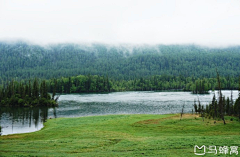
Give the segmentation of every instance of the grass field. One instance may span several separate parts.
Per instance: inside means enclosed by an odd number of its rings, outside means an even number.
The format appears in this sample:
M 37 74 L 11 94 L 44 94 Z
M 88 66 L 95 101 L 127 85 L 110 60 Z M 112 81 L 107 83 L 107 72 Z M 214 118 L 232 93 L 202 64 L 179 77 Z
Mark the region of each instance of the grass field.
M 204 123 L 197 115 L 187 115 L 186 113 L 181 121 L 180 116 L 175 114 L 176 115 L 114 115 L 72 118 L 64 118 L 50 119 L 45 123 L 45 127 L 41 130 L 33 133 L 9 135 L 0 137 L 0 156 L 79 156 L 129 156 L 180 156 L 184 157 L 189 156 L 198 156 L 194 154 L 194 146 L 196 145 L 200 146 L 204 145 L 209 146 L 215 145 L 218 149 L 221 146 L 240 146 L 240 122 L 235 118 L 230 122 L 230 117 L 226 117 L 227 121 L 227 125 L 223 125 L 222 121 L 218 121 L 215 125 L 213 120 L 205 119 Z M 207 154 L 204 156 L 225 156 L 218 153 L 217 155 Z M 232 154 L 228 156 L 237 156 Z M 238 148 L 239 154 L 240 152 L 240 148 Z

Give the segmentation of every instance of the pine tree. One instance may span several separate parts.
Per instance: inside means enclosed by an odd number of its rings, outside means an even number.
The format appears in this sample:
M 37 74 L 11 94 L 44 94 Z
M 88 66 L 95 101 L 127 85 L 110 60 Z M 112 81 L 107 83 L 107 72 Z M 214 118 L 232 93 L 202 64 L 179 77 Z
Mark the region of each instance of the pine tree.
M 43 82 L 41 82 L 40 87 L 40 98 L 44 98 L 43 93 Z
M 33 97 L 34 99 L 38 99 L 39 97 L 39 86 L 38 81 L 35 77 L 35 79 L 33 83 Z
M 46 82 L 44 79 L 42 85 L 43 83 L 43 97 L 47 99 L 48 97 L 47 87 Z
M 233 105 L 234 107 L 233 96 L 233 91 L 231 89 L 231 95 L 230 104 L 229 111 L 229 115 L 233 115 L 234 114 L 234 110 Z
M 230 115 L 230 101 L 228 96 L 226 102 L 226 106 L 225 110 L 227 115 Z
M 219 74 L 216 68 L 217 77 L 219 92 L 219 100 L 218 104 L 220 112 L 220 116 L 224 123 L 225 125 L 226 123 L 224 117 L 224 108 L 223 104 L 224 106 L 223 102 L 223 98 L 221 90 L 221 84 Z
M 32 88 L 31 81 L 29 79 L 28 90 L 28 96 L 31 97 L 32 97 Z
M 213 115 L 213 119 L 216 119 L 217 115 L 217 108 L 216 101 L 215 92 L 212 100 L 212 109 L 214 109 Z
M 56 94 L 57 82 L 57 81 L 58 80 L 54 79 L 54 83 L 52 97 L 52 99 L 53 101 Z

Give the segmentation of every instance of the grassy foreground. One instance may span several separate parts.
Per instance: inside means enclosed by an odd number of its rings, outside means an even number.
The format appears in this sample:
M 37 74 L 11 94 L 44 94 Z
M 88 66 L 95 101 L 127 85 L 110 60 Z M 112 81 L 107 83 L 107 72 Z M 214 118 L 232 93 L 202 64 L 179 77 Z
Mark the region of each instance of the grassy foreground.
M 75 118 L 63 118 L 51 119 L 44 123 L 45 127 L 41 130 L 33 133 L 9 135 L 0 137 L 0 156 L 85 156 L 156 156 L 196 156 L 193 151 L 195 145 L 201 146 L 204 145 L 208 146 L 213 145 L 218 146 L 240 146 L 240 122 L 236 119 L 229 121 L 230 117 L 226 117 L 227 121 L 225 126 L 220 120 L 214 125 L 213 120 L 205 119 L 205 121 L 195 115 L 185 115 L 181 121 L 179 115 L 109 115 L 107 116 L 99 116 Z M 208 154 L 204 156 L 216 156 L 218 155 Z M 232 156 L 236 155 L 228 155 Z

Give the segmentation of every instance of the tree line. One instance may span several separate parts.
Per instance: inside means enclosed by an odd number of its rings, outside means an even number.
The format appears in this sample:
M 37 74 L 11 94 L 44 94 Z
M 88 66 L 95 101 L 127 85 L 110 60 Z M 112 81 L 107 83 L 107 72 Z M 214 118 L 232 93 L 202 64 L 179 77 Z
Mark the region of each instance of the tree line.
M 198 99 L 198 104 L 195 100 L 194 103 L 194 108 L 196 113 L 198 112 L 202 118 L 206 117 L 210 118 L 208 119 L 212 118 L 215 120 L 219 119 L 223 120 L 223 123 L 226 124 L 224 116 L 237 116 L 239 119 L 240 121 L 240 77 L 239 80 L 239 90 L 238 88 L 239 93 L 238 97 L 234 102 L 232 94 L 232 91 L 231 93 L 231 97 L 229 98 L 230 97 L 225 98 L 222 93 L 222 87 L 221 89 L 222 84 L 220 80 L 218 72 L 217 73 L 218 92 L 218 97 L 214 94 L 213 98 L 211 103 L 205 107 L 202 105 L 201 104 L 199 100 Z
M 10 107 L 19 106 L 23 107 L 36 106 L 57 106 L 57 101 L 58 97 L 54 97 L 56 96 L 55 91 L 51 96 L 49 93 L 47 85 L 45 80 L 39 81 L 40 80 L 35 78 L 33 81 L 29 80 L 30 81 L 20 82 L 12 80 L 1 86 L 0 87 L 0 106 L 12 106 Z
M 195 94 L 206 94 L 209 90 L 213 90 L 218 89 L 217 82 L 217 78 L 201 78 L 203 79 L 191 77 L 175 76 L 162 75 L 162 76 L 157 75 L 144 78 L 135 79 L 131 80 L 117 80 L 111 79 L 107 76 L 91 75 L 78 75 L 80 76 L 64 77 L 57 79 L 46 80 L 49 87 L 49 92 L 53 92 L 54 86 L 56 86 L 56 93 L 92 93 L 105 92 L 128 91 L 146 91 L 169 90 L 175 90 L 190 91 Z M 238 89 L 238 78 L 226 77 L 221 77 L 220 79 L 222 83 L 222 89 L 229 90 Z
M 57 105 L 56 101 L 59 97 L 56 97 L 56 93 L 100 93 L 106 92 L 129 91 L 146 91 L 169 90 L 175 90 L 190 91 L 195 94 L 202 94 L 206 93 L 210 90 L 218 89 L 217 78 L 200 78 L 177 76 L 160 75 L 152 76 L 146 78 L 142 78 L 131 80 L 115 80 L 111 79 L 107 76 L 91 75 L 80 75 L 76 76 L 68 77 L 63 77 L 56 79 L 42 80 L 37 78 L 30 80 L 18 81 L 14 81 L 14 80 L 4 83 L 0 86 L 0 106 L 36 106 L 40 105 L 47 106 L 53 106 Z M 221 89 L 238 89 L 238 78 L 226 77 L 222 77 L 218 79 L 221 81 Z M 48 94 L 52 92 L 52 96 Z
M 109 92 L 113 91 L 112 85 L 112 81 L 109 80 L 108 76 L 87 75 L 86 75 L 78 75 L 80 76 L 67 77 L 63 77 L 59 79 L 52 79 L 47 81 L 47 83 L 49 86 L 49 92 L 65 93 L 94 93 Z

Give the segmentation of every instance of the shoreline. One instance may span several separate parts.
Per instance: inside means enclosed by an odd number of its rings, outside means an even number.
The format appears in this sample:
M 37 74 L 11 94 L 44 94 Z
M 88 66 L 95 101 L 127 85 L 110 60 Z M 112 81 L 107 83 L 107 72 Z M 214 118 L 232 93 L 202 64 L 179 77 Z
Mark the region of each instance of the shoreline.
M 180 120 L 180 114 L 174 114 L 158 115 L 140 114 L 130 115 L 111 115 L 70 118 L 61 118 L 51 119 L 44 123 L 44 128 L 36 132 L 24 134 L 19 134 L 0 136 L 1 145 L 0 150 L 1 155 L 6 156 L 17 156 L 15 155 L 26 156 L 28 155 L 33 156 L 140 156 L 144 155 L 149 156 L 194 156 L 194 145 L 202 146 L 203 145 L 229 146 L 234 146 L 240 143 L 240 124 L 236 117 L 231 122 L 230 117 L 226 117 L 227 124 L 225 125 L 220 121 L 215 122 L 211 119 L 206 119 L 203 121 L 198 115 L 184 114 L 182 120 Z

